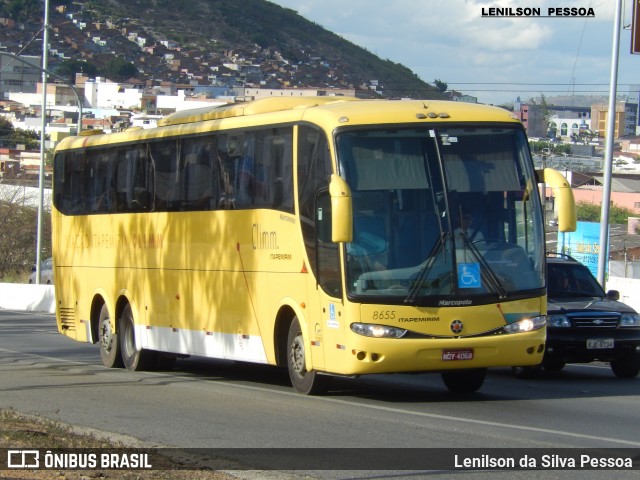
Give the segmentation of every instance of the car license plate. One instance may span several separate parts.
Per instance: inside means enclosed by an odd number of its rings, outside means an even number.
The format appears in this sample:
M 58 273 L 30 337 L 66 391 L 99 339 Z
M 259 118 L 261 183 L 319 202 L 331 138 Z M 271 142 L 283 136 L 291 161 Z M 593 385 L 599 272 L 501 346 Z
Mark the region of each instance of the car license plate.
M 587 339 L 586 344 L 586 349 L 610 349 L 614 348 L 614 338 L 603 338 L 601 339 Z
M 473 349 L 464 349 L 460 350 L 442 350 L 442 361 L 453 361 L 472 360 L 474 355 Z

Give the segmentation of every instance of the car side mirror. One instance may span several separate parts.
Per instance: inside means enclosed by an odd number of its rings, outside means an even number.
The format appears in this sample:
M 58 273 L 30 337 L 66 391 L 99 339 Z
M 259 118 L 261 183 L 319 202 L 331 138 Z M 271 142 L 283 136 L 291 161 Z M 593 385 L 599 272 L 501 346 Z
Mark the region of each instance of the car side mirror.
M 618 301 L 620 297 L 620 295 L 619 291 L 615 290 L 610 290 L 608 291 L 607 291 L 606 295 L 608 299 Z

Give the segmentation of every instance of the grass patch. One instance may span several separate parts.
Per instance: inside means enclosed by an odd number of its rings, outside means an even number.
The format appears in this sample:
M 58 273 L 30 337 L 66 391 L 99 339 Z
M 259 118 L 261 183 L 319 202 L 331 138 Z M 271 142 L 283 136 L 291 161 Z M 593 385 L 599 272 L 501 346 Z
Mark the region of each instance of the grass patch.
M 41 417 L 20 414 L 11 409 L 0 409 L 0 448 L 21 449 L 58 449 L 62 448 L 75 449 L 130 448 L 139 446 L 89 433 L 82 433 L 69 426 Z M 24 470 L 18 469 L 0 470 L 0 478 L 8 480 L 140 480 L 230 480 L 235 477 L 219 472 L 196 469 L 195 462 L 192 470 L 188 470 L 190 463 L 183 458 L 176 460 L 166 458 L 168 466 L 179 462 L 182 468 L 174 470 L 110 470 L 100 469 L 83 471 L 79 470 Z

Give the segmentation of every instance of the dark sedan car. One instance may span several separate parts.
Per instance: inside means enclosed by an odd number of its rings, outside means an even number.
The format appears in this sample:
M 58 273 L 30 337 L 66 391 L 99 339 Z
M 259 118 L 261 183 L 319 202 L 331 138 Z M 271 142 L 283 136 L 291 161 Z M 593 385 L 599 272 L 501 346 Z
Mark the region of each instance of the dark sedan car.
M 541 367 L 547 370 L 560 370 L 568 363 L 586 363 L 596 361 L 609 362 L 613 373 L 619 378 L 632 378 L 640 374 L 640 315 L 627 305 L 618 301 L 619 293 L 613 290 L 605 293 L 588 268 L 568 255 L 560 254 L 547 254 L 548 302 L 547 336 L 546 347 L 542 365 L 537 367 L 514 367 L 514 373 L 520 377 L 531 377 L 538 373 Z

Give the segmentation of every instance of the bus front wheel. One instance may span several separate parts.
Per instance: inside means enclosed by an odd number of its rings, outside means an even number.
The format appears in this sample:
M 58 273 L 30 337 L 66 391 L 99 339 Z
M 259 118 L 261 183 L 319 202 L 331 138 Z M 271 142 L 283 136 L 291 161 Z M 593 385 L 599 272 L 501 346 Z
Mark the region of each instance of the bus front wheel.
M 137 371 L 150 369 L 154 365 L 156 352 L 144 349 L 137 350 L 135 343 L 135 332 L 133 315 L 130 305 L 126 305 L 120 318 L 119 329 L 120 346 L 124 365 L 129 371 Z
M 103 305 L 100 312 L 98 324 L 98 333 L 101 358 L 104 366 L 108 368 L 119 368 L 123 366 L 123 364 L 118 336 L 113 330 L 109 313 L 106 305 Z
M 307 370 L 305 359 L 305 348 L 304 341 L 300 325 L 298 320 L 294 317 L 289 329 L 287 344 L 287 364 L 289 375 L 292 385 L 297 392 L 304 394 L 318 394 L 325 390 L 327 379 L 316 372 Z
M 447 388 L 453 393 L 464 394 L 476 392 L 483 385 L 486 375 L 486 368 L 479 368 L 481 369 L 457 370 L 447 371 L 442 373 L 442 378 Z

